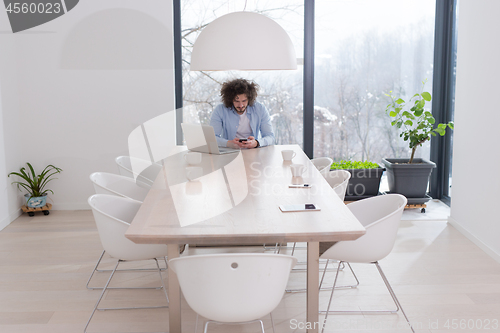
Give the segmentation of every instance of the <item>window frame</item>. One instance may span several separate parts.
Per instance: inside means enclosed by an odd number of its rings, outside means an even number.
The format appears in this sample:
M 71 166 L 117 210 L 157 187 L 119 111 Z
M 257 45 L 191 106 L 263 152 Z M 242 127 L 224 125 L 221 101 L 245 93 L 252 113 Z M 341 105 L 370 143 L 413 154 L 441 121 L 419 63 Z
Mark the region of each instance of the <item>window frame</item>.
M 457 0 L 437 0 L 436 5 L 435 34 L 434 57 L 433 86 L 432 114 L 438 123 L 447 123 L 453 119 L 455 81 L 456 51 L 456 24 Z M 436 168 L 432 173 L 430 179 L 430 194 L 432 198 L 439 199 L 450 206 L 451 198 L 448 192 L 452 155 L 451 146 L 452 131 L 448 130 L 445 136 L 438 136 L 432 137 L 431 142 L 430 159 L 436 164 Z

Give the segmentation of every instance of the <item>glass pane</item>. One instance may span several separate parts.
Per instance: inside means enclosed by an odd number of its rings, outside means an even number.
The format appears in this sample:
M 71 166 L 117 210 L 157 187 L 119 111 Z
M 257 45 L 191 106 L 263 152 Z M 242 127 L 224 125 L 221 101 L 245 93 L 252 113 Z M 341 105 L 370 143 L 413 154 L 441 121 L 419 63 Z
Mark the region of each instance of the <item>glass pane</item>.
M 315 56 L 315 138 L 314 153 L 315 157 L 328 156 L 337 161 L 344 159 L 367 160 L 380 163 L 383 157 L 409 157 L 411 153 L 406 142 L 400 138 L 397 128 L 391 126 L 390 118 L 384 111 L 391 100 L 385 95 L 391 91 L 406 100 L 422 89 L 422 81 L 427 80 L 424 90 L 432 93 L 435 0 L 317 0 L 315 10 L 316 19 Z M 428 142 L 417 149 L 416 157 L 430 158 L 430 146 Z
M 193 44 L 203 27 L 215 19 L 227 13 L 244 10 L 263 14 L 273 19 L 287 31 L 295 47 L 297 57 L 302 57 L 303 53 L 304 17 L 303 0 L 268 1 L 237 1 L 188 0 L 183 0 L 181 11 L 183 62 L 183 122 L 208 124 L 213 110 L 220 102 L 220 89 L 223 82 L 236 78 L 250 79 L 256 82 L 260 87 L 257 101 L 265 105 L 270 113 L 276 138 L 276 144 L 302 144 L 302 102 L 303 98 L 302 77 L 303 70 L 301 64 L 297 70 L 277 71 L 232 71 L 208 72 L 189 71 L 190 56 Z M 241 36 L 241 40 L 234 41 L 234 56 L 237 57 L 239 52 L 245 52 L 245 36 Z

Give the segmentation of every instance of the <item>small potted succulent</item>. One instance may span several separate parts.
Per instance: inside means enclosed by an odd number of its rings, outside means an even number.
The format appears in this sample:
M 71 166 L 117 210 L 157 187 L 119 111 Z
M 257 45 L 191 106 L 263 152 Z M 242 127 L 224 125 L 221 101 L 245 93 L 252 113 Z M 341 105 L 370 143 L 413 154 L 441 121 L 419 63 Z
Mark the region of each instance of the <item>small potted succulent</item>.
M 379 194 L 379 188 L 382 175 L 385 169 L 376 163 L 368 161 L 351 161 L 341 160 L 343 161 L 333 163 L 330 169 L 335 170 L 343 169 L 351 173 L 351 177 L 348 184 L 345 197 L 345 201 L 353 201 L 377 195 Z
M 408 102 L 400 98 L 387 94 L 391 99 L 391 103 L 387 106 L 386 111 L 391 118 L 391 125 L 396 127 L 401 130 L 400 137 L 407 141 L 412 153 L 410 159 L 384 158 L 382 161 L 387 169 L 387 174 L 390 192 L 402 194 L 409 198 L 423 198 L 426 202 L 425 195 L 427 190 L 427 186 L 432 169 L 435 168 L 435 163 L 421 158 L 415 158 L 415 150 L 433 136 L 439 135 L 444 137 L 447 128 L 454 129 L 454 122 L 436 124 L 435 119 L 430 111 L 425 111 L 425 103 L 431 101 L 431 94 L 426 91 L 413 95 Z M 424 88 L 426 81 L 423 81 Z
M 11 184 L 16 184 L 20 191 L 25 190 L 29 193 L 24 195 L 26 199 L 26 206 L 32 208 L 42 207 L 46 205 L 47 195 L 49 191 L 53 194 L 52 190 L 46 188 L 46 186 L 51 180 L 56 179 L 54 176 L 63 170 L 52 165 L 46 166 L 44 170 L 39 174 L 36 173 L 34 168 L 30 163 L 26 163 L 29 168 L 23 167 L 17 172 L 12 172 L 8 174 L 8 178 L 13 175 L 19 177 L 21 181 L 15 181 Z

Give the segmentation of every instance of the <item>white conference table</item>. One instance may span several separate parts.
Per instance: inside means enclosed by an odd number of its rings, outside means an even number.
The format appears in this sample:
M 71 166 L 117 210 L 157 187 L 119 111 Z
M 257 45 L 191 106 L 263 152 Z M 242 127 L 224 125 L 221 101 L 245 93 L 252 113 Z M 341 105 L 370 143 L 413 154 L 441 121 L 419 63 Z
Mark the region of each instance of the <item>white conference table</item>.
M 167 244 L 169 260 L 179 256 L 179 244 L 197 243 L 210 244 L 241 244 L 307 242 L 307 323 L 319 323 L 319 241 L 353 240 L 363 235 L 366 231 L 328 184 L 298 145 L 282 145 L 243 150 L 238 153 L 223 155 L 202 154 L 203 175 L 195 181 L 188 181 L 186 177 L 187 164 L 183 157 L 187 152 L 185 147 L 179 146 L 175 152 L 163 161 L 163 168 L 144 202 L 126 233 L 126 237 L 137 243 L 152 244 Z M 169 268 L 168 273 L 169 313 L 169 333 L 181 333 L 181 295 L 177 276 Z M 290 162 L 283 161 L 281 151 L 289 148 L 297 153 L 292 162 L 306 165 L 306 171 L 302 177 L 291 177 Z M 312 203 L 321 208 L 320 211 L 282 213 L 278 205 Z M 289 188 L 289 184 L 299 184 L 304 182 L 310 184 L 311 188 Z M 317 332 L 320 326 L 312 324 L 308 332 Z

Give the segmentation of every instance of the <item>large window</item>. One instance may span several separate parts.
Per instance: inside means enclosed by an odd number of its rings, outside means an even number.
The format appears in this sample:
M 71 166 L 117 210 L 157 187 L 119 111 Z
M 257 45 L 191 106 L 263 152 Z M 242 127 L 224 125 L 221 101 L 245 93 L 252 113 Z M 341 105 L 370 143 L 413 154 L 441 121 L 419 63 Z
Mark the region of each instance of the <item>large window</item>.
M 409 145 L 400 138 L 397 128 L 391 126 L 385 109 L 390 100 L 386 95 L 390 91 L 406 100 L 422 89 L 422 82 L 426 81 L 424 90 L 433 93 L 433 114 L 442 123 L 453 119 L 453 106 L 454 76 L 447 75 L 454 58 L 448 54 L 447 38 L 456 37 L 455 21 L 446 18 L 455 15 L 456 0 L 246 0 L 174 0 L 175 6 L 179 4 L 180 32 L 176 34 L 177 55 L 182 46 L 182 63 L 177 59 L 176 76 L 182 66 L 182 79 L 176 78 L 177 92 L 182 85 L 182 102 L 177 102 L 178 107 L 183 106 L 182 117 L 185 122 L 208 123 L 213 110 L 220 102 L 220 86 L 226 80 L 239 77 L 255 80 L 261 86 L 259 99 L 270 111 L 276 136 L 276 144 L 299 144 L 310 157 L 328 156 L 336 160 L 347 159 L 379 161 L 384 157 L 410 157 Z M 290 36 L 295 46 L 299 65 L 296 71 L 236 72 L 189 72 L 189 64 L 192 45 L 203 28 L 213 20 L 225 14 L 242 10 L 258 12 L 268 16 L 280 24 Z M 416 156 L 434 160 L 438 165 L 431 178 L 431 193 L 434 198 L 449 198 L 451 191 L 451 157 L 452 137 L 449 133 L 445 142 L 432 140 L 432 155 L 429 142 L 418 148 Z M 240 40 L 234 42 L 234 55 L 245 51 L 244 35 Z M 306 49 L 303 45 L 315 45 Z M 445 161 L 437 157 L 446 156 Z
M 378 162 L 385 157 L 409 157 L 410 152 L 407 145 L 399 136 L 397 128 L 392 127 L 385 109 L 390 100 L 385 94 L 390 92 L 408 98 L 422 89 L 422 81 L 427 80 L 424 90 L 432 92 L 435 0 L 354 0 L 350 1 L 338 0 L 316 0 L 315 5 L 315 97 L 314 157 L 328 156 L 336 160 L 346 159 L 367 160 Z M 430 145 L 428 143 L 417 151 L 420 157 L 429 158 Z
M 235 78 L 242 78 L 254 80 L 260 87 L 258 100 L 269 109 L 276 138 L 276 144 L 302 144 L 302 98 L 303 94 L 302 65 L 296 71 L 247 71 L 193 72 L 189 70 L 190 57 L 193 44 L 203 27 L 215 19 L 225 14 L 243 10 L 261 13 L 273 19 L 285 29 L 291 38 L 296 50 L 297 57 L 301 57 L 303 53 L 304 23 L 304 7 L 303 0 L 269 1 L 225 1 L 203 0 L 181 0 L 181 17 L 182 56 L 183 106 L 183 122 L 208 124 L 213 110 L 221 102 L 219 94 L 222 82 Z M 240 40 L 234 40 L 234 49 L 228 51 L 233 52 L 235 57 L 245 52 L 245 36 L 241 36 Z

